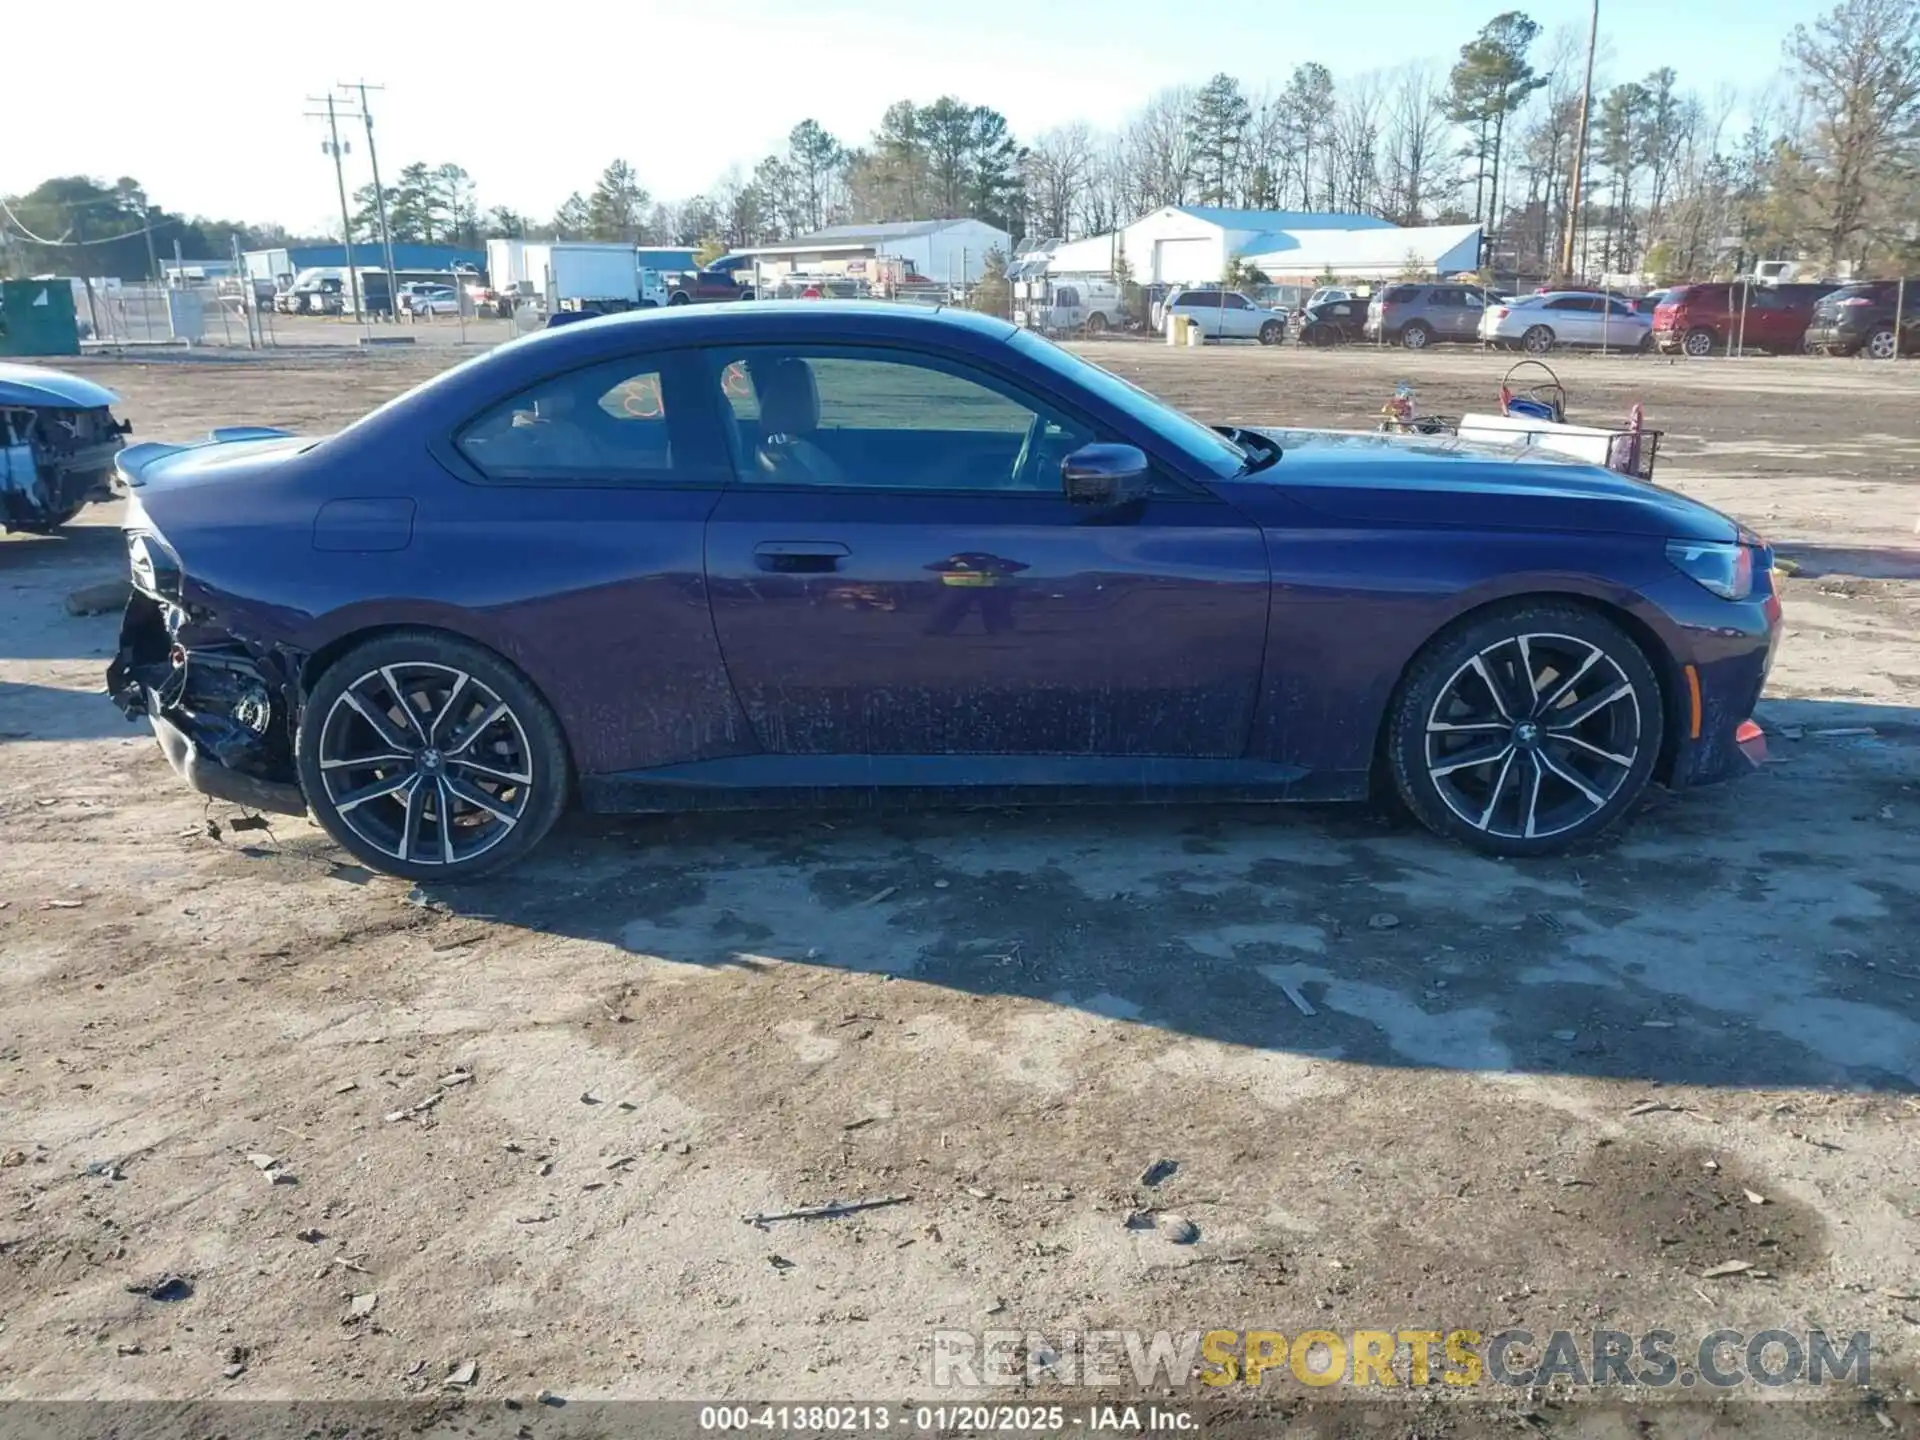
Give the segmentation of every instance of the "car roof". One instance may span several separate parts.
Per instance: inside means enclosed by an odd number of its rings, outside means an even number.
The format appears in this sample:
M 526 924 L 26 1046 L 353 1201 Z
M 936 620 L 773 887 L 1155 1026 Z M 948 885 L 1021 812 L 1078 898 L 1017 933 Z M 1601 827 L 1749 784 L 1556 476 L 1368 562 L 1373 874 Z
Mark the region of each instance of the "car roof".
M 609 335 L 643 336 L 648 343 L 664 345 L 701 343 L 736 338 L 742 330 L 775 329 L 800 337 L 921 334 L 930 339 L 942 335 L 1004 339 L 1015 330 L 1009 322 L 960 308 L 850 299 L 826 304 L 815 301 L 748 300 L 726 303 L 658 308 L 603 316 L 565 329 L 571 344 L 592 341 L 597 349 Z

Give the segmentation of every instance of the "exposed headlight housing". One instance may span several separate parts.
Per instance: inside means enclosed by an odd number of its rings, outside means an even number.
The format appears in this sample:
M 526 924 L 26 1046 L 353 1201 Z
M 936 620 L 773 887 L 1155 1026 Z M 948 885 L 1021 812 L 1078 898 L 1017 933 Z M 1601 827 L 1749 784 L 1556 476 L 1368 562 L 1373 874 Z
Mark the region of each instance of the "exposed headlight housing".
M 1743 600 L 1752 593 L 1754 552 L 1748 545 L 1734 543 L 1669 540 L 1666 546 L 1667 557 L 1680 570 L 1710 592 L 1728 600 Z

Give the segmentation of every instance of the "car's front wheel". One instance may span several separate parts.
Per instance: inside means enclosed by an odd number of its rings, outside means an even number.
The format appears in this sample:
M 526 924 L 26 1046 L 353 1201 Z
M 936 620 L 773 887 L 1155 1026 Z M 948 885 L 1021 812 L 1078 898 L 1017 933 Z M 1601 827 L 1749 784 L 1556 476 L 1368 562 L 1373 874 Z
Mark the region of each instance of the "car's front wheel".
M 501 657 L 480 646 L 443 633 L 415 630 L 389 633 L 357 646 L 328 666 L 311 687 L 298 723 L 295 747 L 301 782 L 313 814 L 336 841 L 371 868 L 412 880 L 461 880 L 485 873 L 521 858 L 536 845 L 564 809 L 570 785 L 568 756 L 558 721 L 529 680 Z
M 1867 338 L 1863 347 L 1864 352 L 1871 358 L 1877 360 L 1889 360 L 1895 358 L 1899 348 L 1894 330 L 1890 327 L 1882 327 L 1874 330 Z
M 1497 608 L 1429 644 L 1403 678 L 1390 712 L 1386 757 L 1395 789 L 1417 818 L 1434 832 L 1496 856 L 1530 856 L 1557 852 L 1609 828 L 1630 810 L 1648 785 L 1661 745 L 1665 716 L 1660 685 L 1646 656 L 1621 628 L 1600 614 L 1566 603 L 1544 601 Z
M 1277 320 L 1270 320 L 1262 323 L 1258 333 L 1258 340 L 1262 345 L 1273 346 L 1281 344 L 1285 338 L 1285 324 Z

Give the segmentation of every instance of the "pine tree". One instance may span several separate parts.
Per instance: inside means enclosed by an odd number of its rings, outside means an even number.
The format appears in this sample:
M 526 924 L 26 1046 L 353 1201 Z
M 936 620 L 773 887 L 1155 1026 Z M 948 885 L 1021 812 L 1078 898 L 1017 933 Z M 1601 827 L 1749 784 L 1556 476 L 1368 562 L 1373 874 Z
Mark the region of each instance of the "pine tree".
M 1252 113 L 1237 80 L 1224 73 L 1216 74 L 1197 94 L 1188 123 L 1201 203 L 1222 206 L 1231 205 L 1239 199 L 1241 158 Z
M 615 159 L 603 172 L 587 205 L 589 233 L 596 240 L 635 243 L 639 240 L 643 216 L 650 199 L 648 192 L 641 186 L 633 169 L 623 160 Z

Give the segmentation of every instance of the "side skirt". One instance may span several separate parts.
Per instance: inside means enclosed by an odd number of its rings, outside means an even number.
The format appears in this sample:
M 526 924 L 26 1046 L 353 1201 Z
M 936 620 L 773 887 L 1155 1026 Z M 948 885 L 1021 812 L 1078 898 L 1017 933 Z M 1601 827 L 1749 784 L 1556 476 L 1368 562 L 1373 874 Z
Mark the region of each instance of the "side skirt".
M 956 806 L 1157 803 L 1179 800 L 1211 802 L 1322 802 L 1364 799 L 1370 793 L 1366 771 L 1317 774 L 1295 767 L 1248 760 L 1030 755 L 834 755 L 748 755 L 642 770 L 584 776 L 579 784 L 585 809 L 601 813 L 827 808 L 898 809 Z

